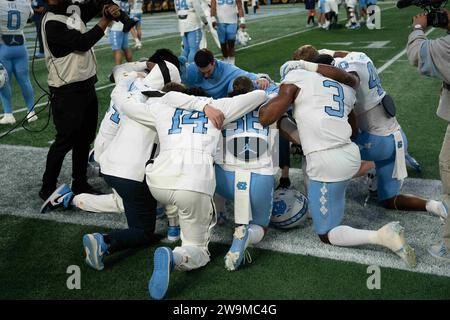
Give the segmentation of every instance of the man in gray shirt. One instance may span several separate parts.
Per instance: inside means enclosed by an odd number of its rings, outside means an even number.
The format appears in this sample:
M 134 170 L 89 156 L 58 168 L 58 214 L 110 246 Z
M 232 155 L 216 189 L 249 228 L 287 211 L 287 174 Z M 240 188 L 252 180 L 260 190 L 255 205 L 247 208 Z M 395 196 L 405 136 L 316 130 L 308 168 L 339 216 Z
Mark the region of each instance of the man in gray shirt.
M 447 128 L 439 158 L 439 166 L 442 183 L 443 197 L 443 201 L 448 209 L 450 206 L 450 11 L 446 10 L 449 21 L 447 27 L 447 35 L 434 40 L 428 40 L 424 32 L 427 27 L 427 18 L 426 14 L 422 14 L 418 15 L 413 18 L 413 30 L 408 39 L 407 49 L 407 53 L 410 63 L 417 67 L 419 72 L 423 75 L 440 78 L 443 82 L 437 114 L 437 115 L 449 123 Z M 433 246 L 428 249 L 429 253 L 436 257 L 445 259 L 450 262 L 450 220 L 447 219 L 444 229 L 443 242 Z

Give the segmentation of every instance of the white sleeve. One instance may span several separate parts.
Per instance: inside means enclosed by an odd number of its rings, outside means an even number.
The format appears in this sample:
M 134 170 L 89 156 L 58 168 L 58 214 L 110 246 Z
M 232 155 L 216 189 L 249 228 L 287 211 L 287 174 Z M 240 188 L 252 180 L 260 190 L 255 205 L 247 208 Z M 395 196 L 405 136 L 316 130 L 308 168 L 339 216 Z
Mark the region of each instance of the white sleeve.
M 127 63 L 120 65 L 116 66 L 113 68 L 113 72 L 114 78 L 116 83 L 120 82 L 124 75 L 130 72 L 140 72 L 144 71 L 147 67 L 146 62 L 130 62 L 132 63 Z
M 154 128 L 156 125 L 156 120 L 157 118 L 156 113 L 150 104 L 138 102 L 127 89 L 128 88 L 127 81 L 121 81 L 112 92 L 111 97 L 114 105 L 118 106 L 122 113 L 134 120 L 148 127 Z
M 255 109 L 266 101 L 267 97 L 266 93 L 262 90 L 256 90 L 246 94 L 240 95 L 230 98 L 226 98 L 215 100 L 211 103 L 212 106 L 220 110 L 224 113 L 225 118 L 224 125 L 234 121 L 251 111 Z
M 204 24 L 206 20 L 206 16 L 203 10 L 201 5 L 200 0 L 193 0 L 192 3 L 193 3 L 193 7 L 197 15 L 202 21 Z
M 167 93 L 161 98 L 162 102 L 172 107 L 179 108 L 186 110 L 203 112 L 204 107 L 212 102 L 213 100 L 212 98 L 202 97 L 198 97 L 182 93 L 180 92 L 172 91 Z

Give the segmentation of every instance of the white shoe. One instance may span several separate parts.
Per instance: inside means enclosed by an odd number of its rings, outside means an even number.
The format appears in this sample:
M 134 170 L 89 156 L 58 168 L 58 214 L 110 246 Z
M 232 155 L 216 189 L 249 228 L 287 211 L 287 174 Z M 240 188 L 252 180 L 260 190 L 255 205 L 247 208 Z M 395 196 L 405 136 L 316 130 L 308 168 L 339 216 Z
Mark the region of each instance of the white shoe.
M 29 112 L 27 119 L 28 123 L 34 122 L 34 121 L 38 120 L 38 118 L 36 114 L 35 115 L 35 111 L 30 111 L 32 112 Z
M 0 119 L 0 124 L 14 124 L 16 121 L 12 113 L 5 113 L 3 117 L 3 118 Z
M 406 243 L 404 236 L 404 229 L 398 221 L 388 223 L 377 231 L 378 237 L 381 243 L 380 244 L 388 248 L 398 255 L 410 268 L 414 268 L 416 265 L 416 257 L 414 249 Z

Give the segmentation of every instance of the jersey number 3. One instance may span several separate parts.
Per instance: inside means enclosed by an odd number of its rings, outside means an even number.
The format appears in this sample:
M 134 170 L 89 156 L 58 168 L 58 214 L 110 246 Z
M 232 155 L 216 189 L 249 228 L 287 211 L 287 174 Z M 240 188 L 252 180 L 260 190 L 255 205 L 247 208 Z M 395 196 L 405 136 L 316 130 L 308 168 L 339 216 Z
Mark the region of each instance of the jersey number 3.
M 345 107 L 344 102 L 344 91 L 342 87 L 338 82 L 330 80 L 324 80 L 323 82 L 323 86 L 327 88 L 334 88 L 337 90 L 337 94 L 333 95 L 333 101 L 337 102 L 338 103 L 338 107 L 337 109 L 331 106 L 325 106 L 325 111 L 328 115 L 341 118 L 344 116 Z
M 172 120 L 172 127 L 168 130 L 168 134 L 180 134 L 182 130 L 182 125 L 193 125 L 192 133 L 206 134 L 207 132 L 206 124 L 208 123 L 208 118 L 206 118 L 205 113 L 196 111 L 192 112 L 186 111 L 182 109 L 177 108 L 174 113 Z

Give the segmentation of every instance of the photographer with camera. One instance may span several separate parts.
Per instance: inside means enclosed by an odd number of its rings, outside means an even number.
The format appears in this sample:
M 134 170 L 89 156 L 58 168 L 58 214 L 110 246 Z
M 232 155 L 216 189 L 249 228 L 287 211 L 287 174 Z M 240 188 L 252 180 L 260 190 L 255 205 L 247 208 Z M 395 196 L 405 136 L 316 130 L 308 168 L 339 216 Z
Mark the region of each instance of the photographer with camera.
M 66 154 L 72 149 L 72 188 L 75 193 L 97 193 L 88 183 L 86 175 L 89 148 L 95 137 L 98 113 L 98 104 L 95 87 L 97 80 L 97 65 L 93 47 L 104 35 L 105 30 L 121 13 L 119 7 L 106 1 L 86 1 L 82 4 L 73 5 L 70 0 L 46 0 L 48 9 L 42 20 L 42 33 L 46 66 L 48 70 L 48 82 L 50 93 L 50 107 L 56 131 L 55 139 L 48 152 L 42 187 L 38 195 L 44 200 L 48 198 L 56 188 L 58 177 Z M 102 9 L 103 15 L 97 24 L 90 30 L 86 30 L 86 23 L 97 15 Z
M 443 82 L 443 86 L 441 92 L 437 115 L 449 123 L 447 128 L 439 158 L 439 166 L 442 183 L 443 199 L 446 208 L 450 208 L 450 22 L 450 11 L 440 8 L 444 1 L 428 0 L 420 0 L 406 1 L 402 0 L 396 5 L 400 8 L 412 4 L 424 8 L 426 12 L 413 17 L 413 30 L 408 39 L 407 50 L 407 55 L 410 63 L 417 67 L 419 72 L 423 75 L 440 78 Z M 428 251 L 432 256 L 444 259 L 450 262 L 450 220 L 448 218 L 444 228 L 444 241 L 429 248 Z M 446 36 L 432 40 L 426 38 L 425 31 L 428 26 L 439 27 L 447 30 Z

